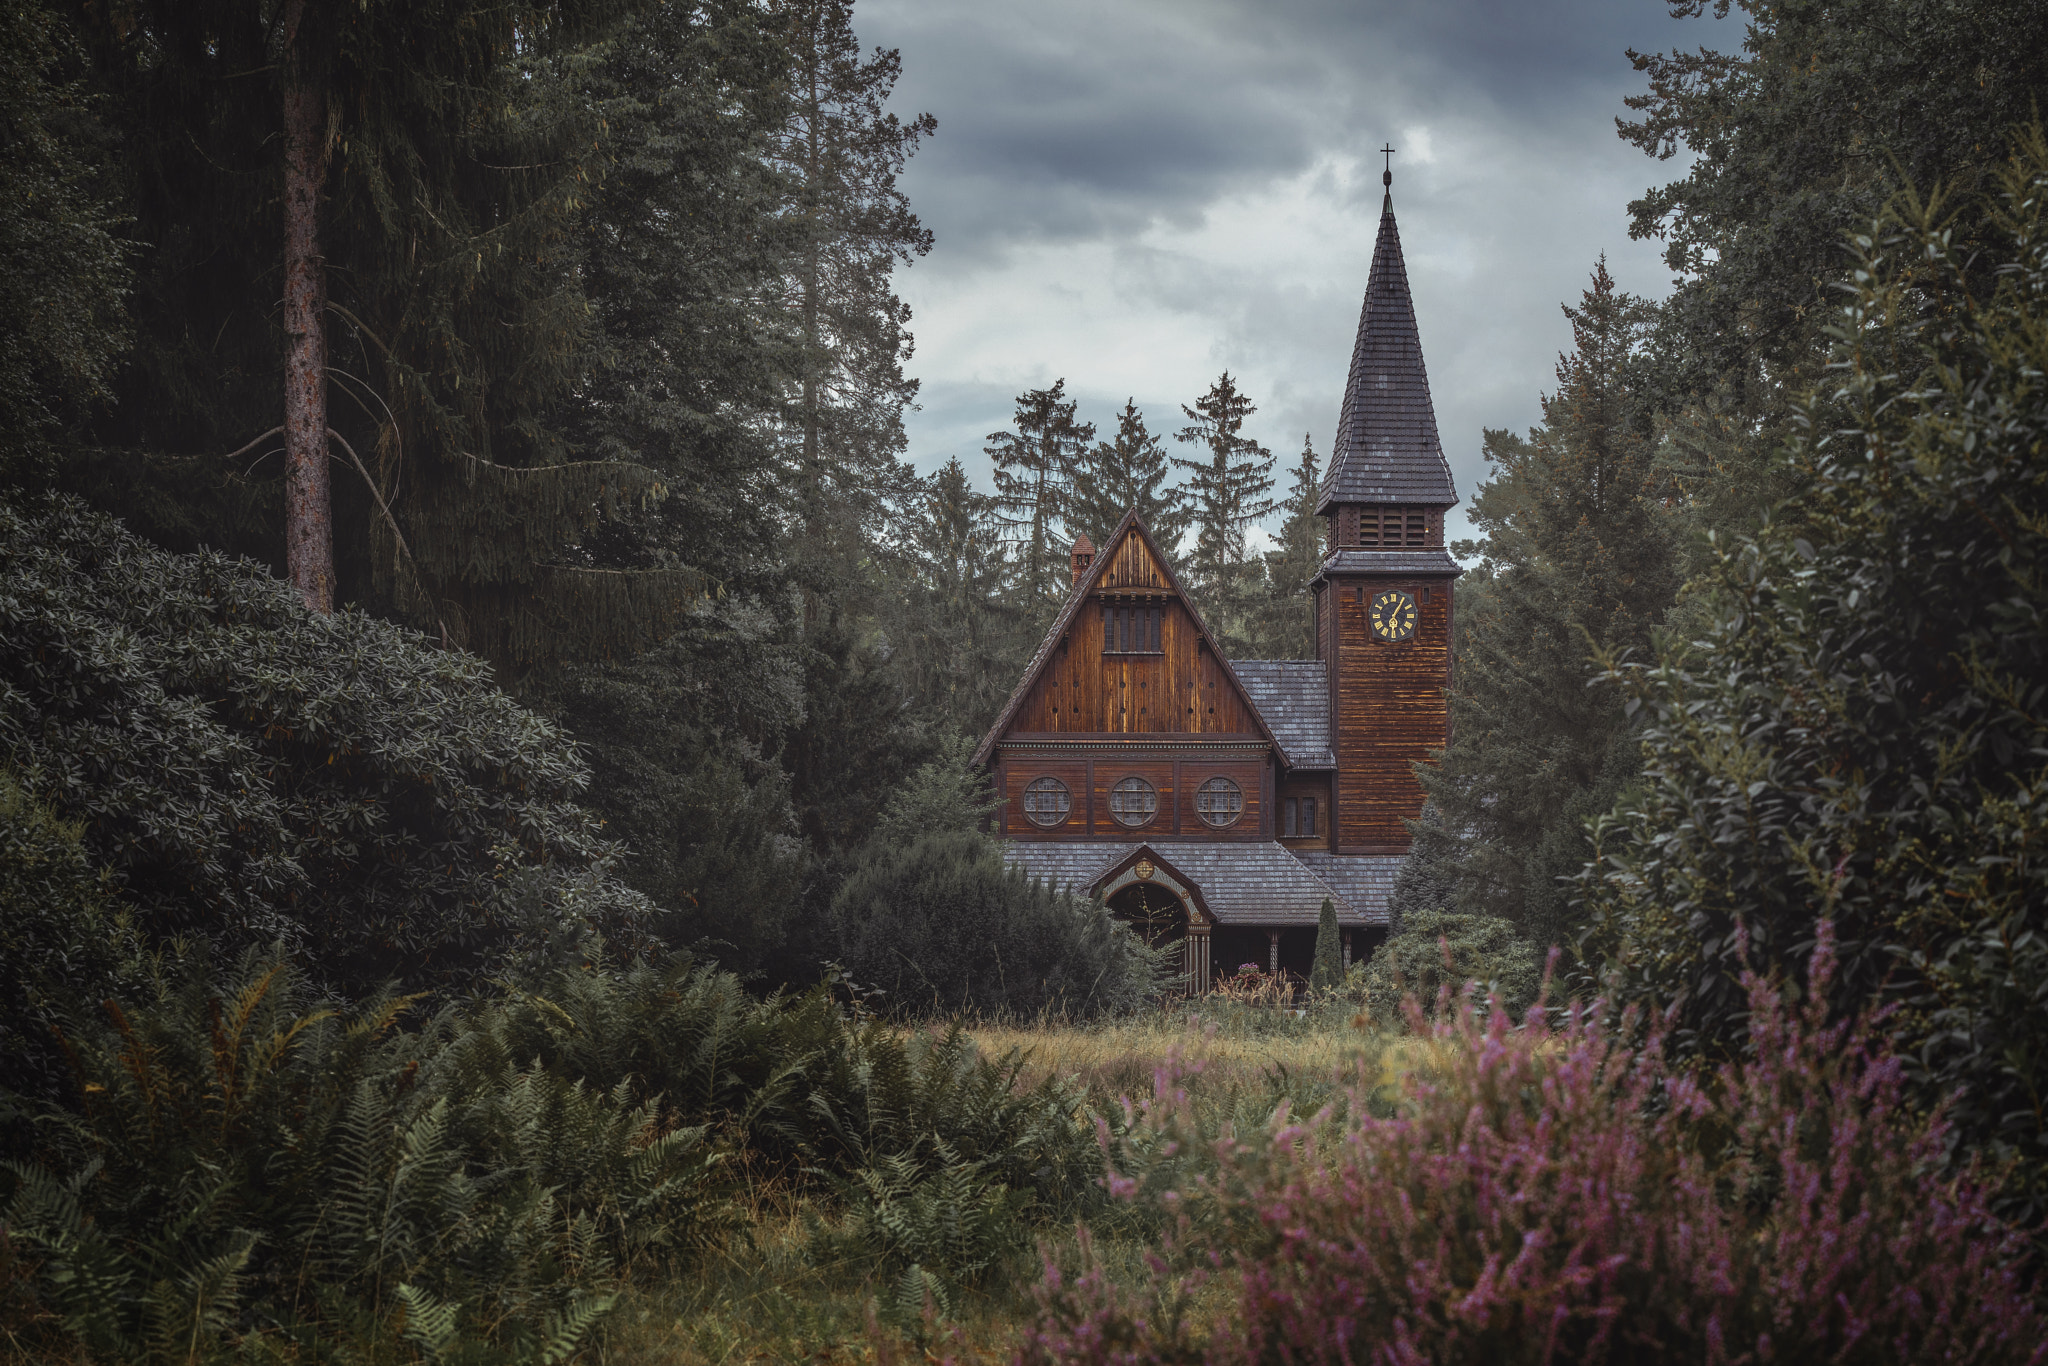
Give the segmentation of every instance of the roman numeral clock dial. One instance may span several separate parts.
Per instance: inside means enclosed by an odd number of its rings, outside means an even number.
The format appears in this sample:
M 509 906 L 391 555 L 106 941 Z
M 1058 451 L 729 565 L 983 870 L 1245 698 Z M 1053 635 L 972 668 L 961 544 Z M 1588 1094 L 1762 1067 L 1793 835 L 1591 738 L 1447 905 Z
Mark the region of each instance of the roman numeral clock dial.
M 1382 641 L 1396 642 L 1408 639 L 1414 632 L 1417 617 L 1414 599 L 1408 593 L 1395 590 L 1387 590 L 1376 594 L 1370 602 L 1369 621 L 1373 635 Z

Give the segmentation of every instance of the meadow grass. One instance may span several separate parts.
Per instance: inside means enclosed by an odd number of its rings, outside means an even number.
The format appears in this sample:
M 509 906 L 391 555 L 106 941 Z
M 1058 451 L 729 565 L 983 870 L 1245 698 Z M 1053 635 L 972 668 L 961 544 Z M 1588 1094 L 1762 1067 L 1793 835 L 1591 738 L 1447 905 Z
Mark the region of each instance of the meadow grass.
M 1046 1255 L 1070 1265 L 1079 1259 L 1075 1227 L 1041 1228 L 1035 1243 L 960 1297 L 951 1316 L 910 1319 L 888 1309 L 895 1287 L 868 1260 L 822 1257 L 816 1231 L 833 1217 L 826 1203 L 775 1177 L 743 1183 L 741 1225 L 684 1277 L 639 1280 L 620 1302 L 592 1359 L 610 1366 L 731 1366 L 757 1362 L 889 1363 L 949 1359 L 965 1363 L 1008 1361 L 1037 1318 L 1034 1291 Z M 1283 1095 L 1307 1103 L 1335 1093 L 1339 1080 L 1366 1066 L 1384 1078 L 1427 1062 L 1422 1040 L 1389 1039 L 1353 1019 L 1349 1008 L 1309 1014 L 1212 1006 L 1169 1009 L 1115 1022 L 1079 1026 L 1052 1019 L 973 1025 L 968 1032 L 985 1056 L 1024 1055 L 1019 1085 L 1030 1088 L 1049 1075 L 1078 1082 L 1098 1112 L 1151 1091 L 1157 1070 L 1172 1063 L 1197 1103 L 1261 1116 Z M 1096 1238 L 1092 1255 L 1113 1278 L 1135 1285 L 1145 1279 L 1145 1240 Z M 1211 1280 L 1194 1301 L 1193 1320 L 1219 1324 L 1233 1311 L 1237 1277 L 1228 1273 Z

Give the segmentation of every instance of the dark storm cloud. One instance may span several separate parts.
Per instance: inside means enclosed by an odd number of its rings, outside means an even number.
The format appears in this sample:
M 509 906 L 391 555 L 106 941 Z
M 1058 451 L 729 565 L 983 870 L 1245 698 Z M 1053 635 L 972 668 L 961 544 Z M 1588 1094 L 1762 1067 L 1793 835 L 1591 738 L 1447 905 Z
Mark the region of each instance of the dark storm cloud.
M 1629 242 L 1625 203 L 1679 168 L 1647 160 L 1615 138 L 1613 119 L 1640 84 L 1623 50 L 1735 44 L 1734 25 L 1671 21 L 1661 0 L 1343 4 L 1328 0 L 987 4 L 940 0 L 862 0 L 855 22 L 865 42 L 900 48 L 904 67 L 894 108 L 936 113 L 940 126 L 902 182 L 939 245 L 899 280 L 916 311 L 923 410 L 909 421 L 913 458 L 926 470 L 958 453 L 985 484 L 982 436 L 1008 422 L 1015 393 L 1063 375 L 1098 424 L 1132 393 L 1161 433 L 1181 424 L 1179 410 L 1226 366 L 1247 380 L 1261 408 L 1254 433 L 1287 461 L 1309 430 L 1326 456 L 1377 216 L 1380 142 L 1397 145 L 1395 193 L 1444 442 L 1463 494 L 1481 478 L 1480 427 L 1529 425 L 1568 331 L 1557 304 L 1576 298 L 1597 255 L 1606 253 L 1625 288 L 1656 295 L 1666 287 L 1654 244 Z

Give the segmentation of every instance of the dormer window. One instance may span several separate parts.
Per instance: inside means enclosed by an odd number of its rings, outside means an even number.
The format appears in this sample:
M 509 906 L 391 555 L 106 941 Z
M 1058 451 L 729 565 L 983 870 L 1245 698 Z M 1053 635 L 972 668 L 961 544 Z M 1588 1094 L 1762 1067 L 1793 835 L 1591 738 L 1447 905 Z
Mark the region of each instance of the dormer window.
M 1161 653 L 1161 626 L 1162 608 L 1156 605 L 1104 603 L 1103 608 L 1103 653 L 1131 653 L 1154 654 Z

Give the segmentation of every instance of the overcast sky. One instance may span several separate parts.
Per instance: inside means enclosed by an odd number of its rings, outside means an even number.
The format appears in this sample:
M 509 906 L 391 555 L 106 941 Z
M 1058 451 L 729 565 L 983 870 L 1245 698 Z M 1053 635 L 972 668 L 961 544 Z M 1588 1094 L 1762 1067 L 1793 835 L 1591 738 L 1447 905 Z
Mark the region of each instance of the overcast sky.
M 1462 499 L 1484 475 L 1481 427 L 1529 427 L 1570 334 L 1559 303 L 1577 298 L 1601 252 L 1624 290 L 1659 297 L 1669 286 L 1656 243 L 1629 240 L 1626 203 L 1679 172 L 1622 144 L 1613 127 L 1624 97 L 1643 88 L 1624 51 L 1738 45 L 1735 24 L 1671 19 L 1662 0 L 859 0 L 855 24 L 864 44 L 900 48 L 904 70 L 892 110 L 935 113 L 939 125 L 901 182 L 937 245 L 896 279 L 913 313 L 921 410 L 907 417 L 911 458 L 926 472 L 957 454 L 987 489 L 986 434 L 1009 425 L 1016 394 L 1061 378 L 1105 436 L 1126 396 L 1134 397 L 1156 434 L 1183 426 L 1181 411 L 1227 367 L 1259 408 L 1247 427 L 1288 467 L 1307 432 L 1326 463 L 1376 231 L 1382 142 L 1394 144 L 1394 200 L 1441 434 Z

